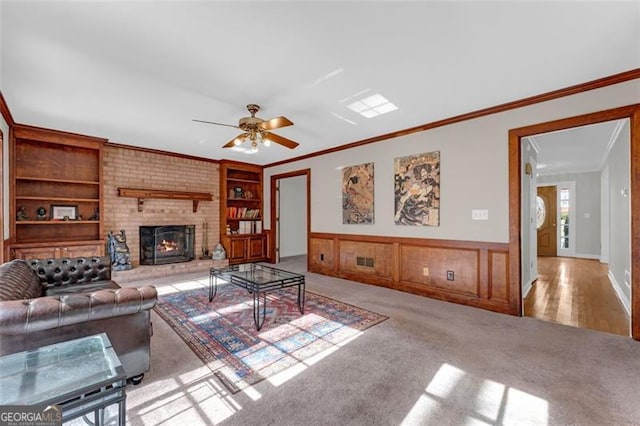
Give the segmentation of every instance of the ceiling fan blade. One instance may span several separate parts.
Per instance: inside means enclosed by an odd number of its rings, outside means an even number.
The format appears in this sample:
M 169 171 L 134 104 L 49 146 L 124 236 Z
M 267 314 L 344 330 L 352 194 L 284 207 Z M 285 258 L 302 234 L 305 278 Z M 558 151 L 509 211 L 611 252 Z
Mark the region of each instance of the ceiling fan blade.
M 284 127 L 290 126 L 295 124 L 284 116 L 280 116 L 263 122 L 258 125 L 264 130 L 271 130 Z
M 244 142 L 244 138 L 246 138 L 246 136 L 249 136 L 245 133 L 243 133 L 235 137 L 227 143 L 221 147 L 226 148 L 231 148 L 235 146 L 237 146 L 236 145 L 235 141 L 240 138 L 242 142 Z
M 201 120 L 196 119 L 192 119 L 192 121 L 197 122 L 208 124 L 210 124 L 224 126 L 236 128 L 240 128 L 238 127 L 240 126 L 221 123 L 214 122 Z
M 275 143 L 279 144 L 286 147 L 290 149 L 292 149 L 296 148 L 299 144 L 296 142 L 281 136 L 271 133 L 265 133 L 264 137 Z

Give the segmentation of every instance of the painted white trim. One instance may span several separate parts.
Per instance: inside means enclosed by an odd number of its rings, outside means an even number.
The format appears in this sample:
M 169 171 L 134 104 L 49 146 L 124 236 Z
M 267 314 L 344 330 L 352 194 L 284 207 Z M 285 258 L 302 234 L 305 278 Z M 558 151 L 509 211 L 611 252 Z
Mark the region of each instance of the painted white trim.
M 529 189 L 529 215 L 530 223 L 528 224 L 529 234 L 529 258 L 526 264 L 529 265 L 529 276 L 532 281 L 537 279 L 538 271 L 537 252 L 538 252 L 536 219 L 536 208 L 537 186 L 537 176 L 534 172 L 531 177 L 531 183 Z M 537 170 L 537 159 L 532 156 L 529 156 L 529 162 L 533 165 L 533 170 Z
M 539 154 L 541 149 L 540 150 L 539 144 L 535 138 L 534 136 L 528 136 L 530 137 L 525 138 L 529 140 L 530 144 L 536 153 L 537 154 Z
M 608 277 L 616 294 L 618 298 L 621 302 L 626 312 L 629 317 L 631 314 L 631 305 L 629 299 L 628 300 L 622 291 L 620 286 L 616 280 L 612 272 L 609 269 Z
M 608 161 L 610 153 L 622 129 L 627 122 L 628 118 L 617 120 L 616 125 L 611 135 L 606 148 L 605 153 L 599 167 L 601 170 L 604 168 Z
M 602 171 L 600 180 L 601 192 L 601 236 L 601 257 L 600 262 L 609 264 L 610 243 L 610 200 L 609 177 L 609 166 L 607 163 Z
M 581 169 L 583 168 L 564 168 L 560 170 L 545 168 L 538 172 L 538 176 L 550 176 L 562 174 L 570 174 L 593 173 L 598 173 L 602 171 L 602 169 L 587 168 Z
M 600 260 L 600 255 L 594 254 L 581 254 L 577 253 L 571 256 L 571 257 L 587 259 Z

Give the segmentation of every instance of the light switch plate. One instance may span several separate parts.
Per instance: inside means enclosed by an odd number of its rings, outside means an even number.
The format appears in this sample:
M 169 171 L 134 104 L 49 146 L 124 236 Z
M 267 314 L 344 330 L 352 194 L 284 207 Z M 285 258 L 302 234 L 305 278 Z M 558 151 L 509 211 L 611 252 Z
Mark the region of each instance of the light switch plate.
M 473 209 L 472 212 L 472 220 L 488 220 L 488 210 L 486 209 Z

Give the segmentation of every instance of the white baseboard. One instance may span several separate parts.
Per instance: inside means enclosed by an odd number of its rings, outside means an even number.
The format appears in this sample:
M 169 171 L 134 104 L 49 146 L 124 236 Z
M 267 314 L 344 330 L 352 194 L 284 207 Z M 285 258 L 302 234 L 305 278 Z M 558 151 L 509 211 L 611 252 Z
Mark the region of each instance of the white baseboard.
M 630 317 L 631 313 L 631 304 L 629 299 L 625 295 L 621 287 L 615 278 L 615 277 L 609 269 L 608 277 L 615 291 L 625 310 Z
M 522 290 L 522 299 L 526 298 L 529 292 L 531 291 L 533 283 L 537 280 L 537 277 L 532 279 L 523 285 Z
M 280 258 L 297 256 L 304 255 L 308 254 L 307 253 L 306 251 L 300 251 L 302 252 L 295 251 L 297 252 L 280 253 Z
M 572 257 L 588 259 L 600 260 L 600 255 L 598 254 L 576 254 Z

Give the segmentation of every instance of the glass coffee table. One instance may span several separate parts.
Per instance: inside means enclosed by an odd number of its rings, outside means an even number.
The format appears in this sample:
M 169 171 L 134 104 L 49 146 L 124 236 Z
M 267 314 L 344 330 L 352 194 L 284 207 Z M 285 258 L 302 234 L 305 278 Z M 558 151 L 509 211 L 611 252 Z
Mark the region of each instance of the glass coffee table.
M 47 407 L 43 413 L 53 419 L 57 417 L 64 422 L 83 416 L 94 413 L 94 425 L 104 425 L 105 408 L 117 404 L 117 425 L 126 424 L 126 374 L 106 334 L 100 334 L 62 342 L 0 357 L 0 405 L 37 406 Z
M 305 276 L 264 265 L 251 263 L 235 265 L 224 268 L 210 268 L 209 285 L 209 303 L 216 296 L 218 288 L 218 279 L 221 279 L 246 290 L 253 295 L 253 313 L 256 330 L 261 330 L 266 314 L 266 297 L 267 293 L 277 290 L 290 287 L 298 287 L 297 301 L 300 312 L 304 314 L 305 292 Z

